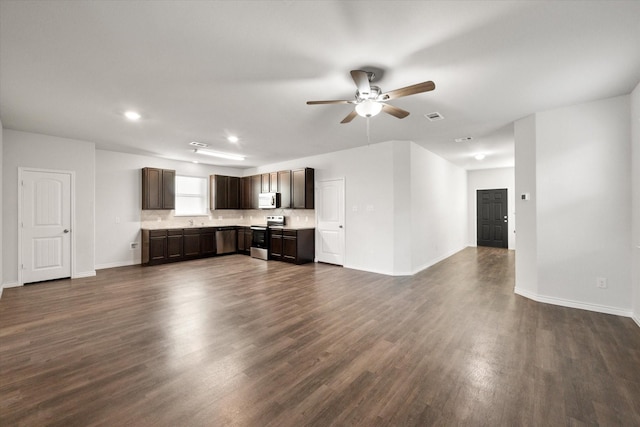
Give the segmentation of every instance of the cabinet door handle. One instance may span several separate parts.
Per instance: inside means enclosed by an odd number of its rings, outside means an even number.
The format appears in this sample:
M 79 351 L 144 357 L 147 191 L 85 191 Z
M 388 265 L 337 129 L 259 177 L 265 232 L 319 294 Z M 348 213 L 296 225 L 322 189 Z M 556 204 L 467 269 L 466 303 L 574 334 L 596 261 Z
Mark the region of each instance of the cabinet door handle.
M 344 225 L 339 225 L 339 229 L 340 227 L 342 230 L 343 226 Z
M 64 229 L 63 231 L 64 233 L 68 233 L 71 231 L 68 229 Z

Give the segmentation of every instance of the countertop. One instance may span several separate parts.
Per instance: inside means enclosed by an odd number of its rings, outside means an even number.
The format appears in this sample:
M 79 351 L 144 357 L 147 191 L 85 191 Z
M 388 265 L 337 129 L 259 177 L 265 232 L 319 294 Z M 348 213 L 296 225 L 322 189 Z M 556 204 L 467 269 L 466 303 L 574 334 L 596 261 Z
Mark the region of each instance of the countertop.
M 140 229 L 145 230 L 164 230 L 187 229 L 214 228 L 242 227 L 251 227 L 251 225 L 204 225 L 182 226 L 168 226 L 160 224 L 157 227 L 153 226 L 146 226 Z M 275 227 L 271 226 L 272 229 L 275 228 L 283 230 L 294 231 L 300 230 L 315 229 L 315 226 L 292 226 L 287 225 L 283 226 L 277 226 Z M 265 226 L 267 225 L 261 224 L 251 224 L 257 226 Z

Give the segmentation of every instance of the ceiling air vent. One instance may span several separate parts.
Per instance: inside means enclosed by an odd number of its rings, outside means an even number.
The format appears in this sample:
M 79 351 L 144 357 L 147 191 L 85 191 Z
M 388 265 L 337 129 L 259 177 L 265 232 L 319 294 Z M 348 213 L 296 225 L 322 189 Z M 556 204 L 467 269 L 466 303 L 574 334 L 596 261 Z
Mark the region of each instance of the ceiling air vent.
M 444 118 L 441 114 L 437 112 L 432 112 L 434 113 L 428 113 L 424 115 L 428 120 L 432 121 L 436 121 L 444 119 Z
M 201 148 L 204 148 L 208 146 L 208 144 L 203 143 L 195 141 L 191 142 L 190 141 L 190 145 Z
M 470 137 L 463 137 L 461 138 L 457 138 L 453 140 L 456 142 L 467 142 L 472 140 L 474 138 Z

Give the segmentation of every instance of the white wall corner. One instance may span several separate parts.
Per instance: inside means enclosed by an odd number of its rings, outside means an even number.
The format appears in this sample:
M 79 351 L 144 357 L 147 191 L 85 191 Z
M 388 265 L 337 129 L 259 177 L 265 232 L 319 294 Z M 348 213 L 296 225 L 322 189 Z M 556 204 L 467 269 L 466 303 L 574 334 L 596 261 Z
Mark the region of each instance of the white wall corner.
M 538 288 L 537 243 L 536 194 L 536 115 L 531 115 L 515 122 L 514 127 L 515 149 L 515 209 L 518 220 L 517 226 L 515 279 L 516 287 L 532 294 L 537 294 Z M 523 200 L 518 196 L 525 193 L 531 194 L 530 200 Z
M 632 273 L 632 283 L 634 318 L 635 322 L 640 326 L 640 82 L 631 93 L 630 102 L 631 134 L 631 147 L 632 169 L 631 173 L 632 193 L 632 206 L 631 210 L 632 224 L 632 252 L 631 257 Z

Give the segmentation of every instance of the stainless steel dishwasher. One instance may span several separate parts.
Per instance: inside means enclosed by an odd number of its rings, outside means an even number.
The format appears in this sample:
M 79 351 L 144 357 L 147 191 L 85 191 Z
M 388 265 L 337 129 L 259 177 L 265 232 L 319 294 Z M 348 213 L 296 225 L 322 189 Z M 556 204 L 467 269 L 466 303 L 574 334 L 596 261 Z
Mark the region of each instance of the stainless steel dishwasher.
M 237 231 L 236 227 L 218 227 L 215 234 L 216 236 L 216 254 L 224 254 L 233 253 L 237 252 Z

